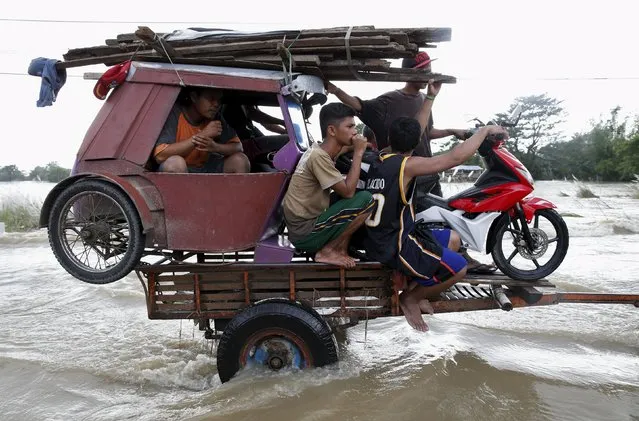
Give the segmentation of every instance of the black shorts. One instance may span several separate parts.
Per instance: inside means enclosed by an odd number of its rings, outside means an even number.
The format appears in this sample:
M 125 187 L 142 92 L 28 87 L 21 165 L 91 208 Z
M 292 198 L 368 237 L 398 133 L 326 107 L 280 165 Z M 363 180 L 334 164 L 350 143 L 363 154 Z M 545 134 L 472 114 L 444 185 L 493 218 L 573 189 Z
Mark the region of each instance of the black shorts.
M 434 247 L 418 235 L 410 234 L 402 245 L 402 248 L 399 254 L 399 260 L 400 268 L 414 281 L 424 286 L 432 286 L 448 280 L 464 268 L 467 264 L 466 260 L 459 254 L 447 248 L 451 231 L 448 229 L 438 229 L 430 231 L 441 247 Z

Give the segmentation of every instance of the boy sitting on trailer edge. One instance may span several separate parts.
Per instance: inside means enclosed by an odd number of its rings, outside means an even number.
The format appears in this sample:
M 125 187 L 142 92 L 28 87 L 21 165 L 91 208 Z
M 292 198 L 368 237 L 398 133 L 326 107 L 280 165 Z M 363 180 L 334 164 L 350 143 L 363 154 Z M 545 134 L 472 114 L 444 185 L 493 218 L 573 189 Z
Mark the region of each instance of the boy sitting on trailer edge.
M 473 136 L 447 153 L 431 157 L 411 156 L 427 126 L 433 100 L 442 85 L 431 80 L 428 86 L 428 94 L 416 119 L 403 117 L 394 120 L 390 127 L 389 134 L 391 152 L 380 154 L 380 163 L 371 167 L 368 176 L 366 189 L 370 192 L 377 205 L 370 218 L 366 220 L 367 237 L 365 241 L 367 256 L 403 273 L 409 277 L 409 286 L 400 296 L 400 306 L 410 326 L 419 331 L 427 331 L 428 327 L 421 313 L 433 314 L 433 310 L 427 298 L 436 297 L 466 276 L 467 262 L 457 251 L 462 244 L 459 234 L 449 229 L 433 230 L 417 229 L 412 201 L 416 177 L 429 174 L 435 174 L 461 164 L 472 156 L 488 135 L 507 135 L 507 131 L 499 126 L 486 126 L 479 129 Z
M 332 103 L 324 106 L 320 112 L 320 125 L 323 142 L 319 145 L 314 145 L 305 152 L 300 159 L 282 203 L 283 211 L 289 234 L 289 239 L 297 249 L 315 254 L 314 261 L 350 268 L 355 266 L 355 261 L 347 252 L 350 239 L 353 233 L 364 224 L 374 206 L 370 192 L 364 191 L 355 192 L 359 178 L 361 162 L 367 143 L 366 139 L 357 133 L 354 117 L 356 112 L 342 103 Z M 334 162 L 344 147 L 354 147 L 353 163 L 345 179 L 336 167 Z M 330 206 L 330 189 L 343 198 Z

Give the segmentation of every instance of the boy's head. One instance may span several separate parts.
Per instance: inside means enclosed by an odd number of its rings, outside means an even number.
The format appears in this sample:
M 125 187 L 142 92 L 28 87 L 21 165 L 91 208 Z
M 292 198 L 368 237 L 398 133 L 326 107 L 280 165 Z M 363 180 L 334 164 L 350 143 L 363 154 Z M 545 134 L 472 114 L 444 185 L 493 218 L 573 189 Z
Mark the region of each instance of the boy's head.
M 409 69 L 421 69 L 428 72 L 432 72 L 431 65 L 432 60 L 427 52 L 420 52 L 414 57 L 410 57 L 402 59 L 402 68 Z M 420 90 L 424 89 L 429 85 L 425 82 L 406 82 L 411 85 Z
M 201 116 L 203 118 L 211 120 L 215 119 L 221 108 L 222 102 L 223 91 L 218 89 L 210 88 L 191 87 L 186 90 L 185 95 L 186 105 L 192 106 Z
M 419 123 L 416 119 L 407 117 L 399 117 L 392 122 L 389 131 L 389 142 L 393 152 L 405 153 L 410 152 L 416 148 L 420 141 L 421 137 L 421 127 Z
M 353 109 L 341 103 L 330 103 L 322 107 L 319 118 L 322 138 L 335 137 L 341 145 L 351 145 L 351 140 L 357 133 L 355 122 L 354 118 L 356 114 Z
M 374 132 L 370 127 L 366 126 L 364 126 L 362 134 L 369 142 L 377 144 L 376 143 L 376 136 Z

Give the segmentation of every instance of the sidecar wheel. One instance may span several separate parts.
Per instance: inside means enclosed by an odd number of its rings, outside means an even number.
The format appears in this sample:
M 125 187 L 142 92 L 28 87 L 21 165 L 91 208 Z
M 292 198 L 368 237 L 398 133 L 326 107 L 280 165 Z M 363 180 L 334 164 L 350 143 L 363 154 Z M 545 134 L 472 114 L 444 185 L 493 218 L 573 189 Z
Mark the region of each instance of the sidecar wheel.
M 137 210 L 125 193 L 112 184 L 101 180 L 89 179 L 77 182 L 66 189 L 57 197 L 51 209 L 48 227 L 49 241 L 54 254 L 61 265 L 68 273 L 85 282 L 96 284 L 104 284 L 113 282 L 127 275 L 138 263 L 144 251 L 145 237 L 142 231 L 142 225 Z

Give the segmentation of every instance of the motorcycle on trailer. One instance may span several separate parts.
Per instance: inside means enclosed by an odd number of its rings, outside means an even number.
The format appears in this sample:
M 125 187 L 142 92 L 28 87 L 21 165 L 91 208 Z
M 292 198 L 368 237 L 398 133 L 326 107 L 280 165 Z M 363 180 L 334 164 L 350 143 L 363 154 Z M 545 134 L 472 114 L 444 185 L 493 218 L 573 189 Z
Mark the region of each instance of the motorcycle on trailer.
M 553 273 L 563 261 L 569 247 L 569 234 L 565 221 L 555 209 L 555 205 L 547 200 L 534 197 L 534 181 L 530 173 L 522 163 L 504 147 L 504 139 L 489 135 L 477 150 L 484 163 L 485 170 L 472 187 L 446 199 L 428 193 L 417 205 L 416 220 L 430 227 L 444 227 L 453 229 L 459 233 L 465 247 L 478 252 L 491 253 L 497 267 L 506 275 L 516 280 L 529 281 L 539 280 Z M 515 127 L 522 112 L 518 106 L 508 121 L 490 122 L 486 124 L 498 124 L 504 127 Z M 475 130 L 485 124 L 477 119 Z

